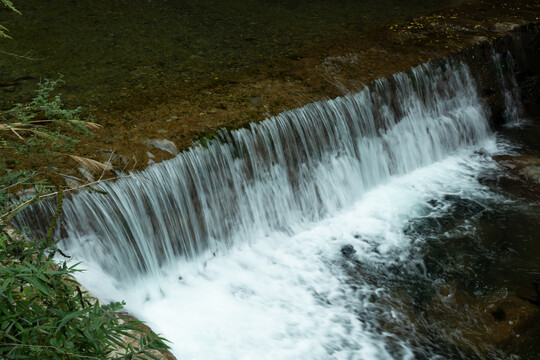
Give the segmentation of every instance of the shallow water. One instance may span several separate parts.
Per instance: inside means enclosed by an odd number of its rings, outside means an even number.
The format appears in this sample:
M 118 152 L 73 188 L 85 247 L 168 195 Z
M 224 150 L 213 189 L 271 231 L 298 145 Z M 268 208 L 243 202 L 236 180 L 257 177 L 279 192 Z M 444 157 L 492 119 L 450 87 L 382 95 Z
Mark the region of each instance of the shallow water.
M 400 21 L 463 2 L 458 0 L 370 1 L 341 0 L 337 1 L 270 1 L 252 0 L 220 1 L 210 0 L 184 1 L 158 0 L 120 1 L 83 1 L 46 2 L 38 0 L 28 0 L 16 4 L 23 15 L 19 16 L 0 8 L 0 23 L 9 28 L 13 41 L 1 40 L 0 50 L 28 56 L 39 60 L 33 61 L 0 54 L 0 82 L 15 82 L 14 86 L 0 87 L 2 95 L 1 107 L 11 102 L 25 100 L 32 95 L 40 78 L 56 78 L 58 73 L 63 74 L 67 84 L 63 91 L 65 101 L 88 107 L 92 111 L 97 105 L 103 111 L 109 104 L 136 95 L 179 87 L 184 83 L 225 77 L 231 81 L 237 81 L 237 72 L 244 73 L 262 62 L 301 57 L 304 50 L 333 42 L 340 42 L 347 36 L 360 33 L 368 28 Z

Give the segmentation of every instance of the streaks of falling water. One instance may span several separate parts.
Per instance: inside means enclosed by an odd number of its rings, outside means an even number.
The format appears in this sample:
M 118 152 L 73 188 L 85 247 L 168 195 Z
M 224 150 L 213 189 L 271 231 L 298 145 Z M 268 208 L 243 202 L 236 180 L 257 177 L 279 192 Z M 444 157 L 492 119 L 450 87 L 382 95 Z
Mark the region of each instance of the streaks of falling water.
M 361 92 L 330 100 L 313 103 L 268 119 L 247 129 L 221 133 L 220 138 L 202 146 L 195 146 L 171 160 L 156 165 L 127 179 L 101 185 L 108 195 L 80 192 L 64 202 L 64 212 L 56 235 L 62 238 L 62 247 L 84 259 L 96 259 L 104 269 L 123 281 L 134 280 L 142 274 L 158 275 L 162 267 L 181 258 L 188 260 L 201 259 L 217 251 L 225 251 L 237 243 L 244 243 L 278 230 L 287 232 L 296 224 L 320 220 L 353 203 L 367 190 L 387 181 L 390 176 L 404 174 L 442 159 L 458 149 L 475 144 L 489 135 L 488 117 L 467 66 L 449 62 L 441 65 L 425 64 L 405 73 L 400 73 L 388 79 L 379 80 Z M 42 202 L 18 218 L 17 225 L 46 229 L 45 220 L 55 205 Z
M 500 88 L 501 94 L 504 100 L 504 110 L 503 115 L 505 122 L 505 126 L 510 127 L 522 125 L 524 113 L 520 99 L 519 88 L 516 79 L 514 69 L 514 61 L 510 53 L 508 52 L 503 56 L 502 54 L 493 52 L 492 56 L 492 60 L 497 72 L 497 75 L 501 84 Z

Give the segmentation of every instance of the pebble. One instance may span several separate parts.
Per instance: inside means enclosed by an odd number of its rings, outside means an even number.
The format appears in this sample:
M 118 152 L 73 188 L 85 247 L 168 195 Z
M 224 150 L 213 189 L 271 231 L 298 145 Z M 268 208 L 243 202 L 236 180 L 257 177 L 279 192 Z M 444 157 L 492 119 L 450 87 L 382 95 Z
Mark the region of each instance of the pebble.
M 145 142 L 149 145 L 161 150 L 166 151 L 172 154 L 172 155 L 176 155 L 178 154 L 178 150 L 176 146 L 172 141 L 164 139 L 149 139 Z
M 249 98 L 249 102 L 254 105 L 258 105 L 262 104 L 262 99 L 259 97 L 251 97 L 253 98 Z

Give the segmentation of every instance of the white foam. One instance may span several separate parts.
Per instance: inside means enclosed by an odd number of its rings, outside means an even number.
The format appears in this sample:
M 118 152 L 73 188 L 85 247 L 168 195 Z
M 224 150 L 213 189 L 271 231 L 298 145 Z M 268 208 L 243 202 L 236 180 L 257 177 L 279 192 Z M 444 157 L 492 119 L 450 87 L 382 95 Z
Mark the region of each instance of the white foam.
M 490 195 L 476 180 L 478 173 L 494 165 L 487 155 L 477 155 L 470 149 L 442 161 L 400 177 L 396 177 L 364 194 L 354 205 L 323 221 L 298 226 L 294 235 L 275 233 L 235 248 L 225 256 L 218 254 L 202 268 L 178 263 L 158 284 L 151 278 L 133 288 L 114 293 L 99 272 L 89 271 L 79 279 L 97 294 L 110 299 L 127 301 L 127 310 L 172 341 L 174 354 L 180 359 L 393 359 L 398 353 L 400 358 L 413 358 L 411 351 L 407 349 L 408 339 L 397 340 L 401 350 L 390 350 L 387 345 L 390 334 L 378 333 L 373 327 L 369 309 L 379 306 L 370 299 L 370 295 L 385 296 L 386 289 L 363 283 L 359 289 L 352 289 L 341 265 L 343 260 L 342 246 L 353 245 L 361 264 L 385 264 L 408 259 L 412 240 L 403 233 L 404 226 L 413 218 L 426 215 L 428 200 L 441 198 L 448 194 L 458 194 L 463 197 L 485 197 Z M 382 309 L 393 317 L 402 316 L 397 309 Z M 494 140 L 486 141 L 484 148 L 495 150 Z

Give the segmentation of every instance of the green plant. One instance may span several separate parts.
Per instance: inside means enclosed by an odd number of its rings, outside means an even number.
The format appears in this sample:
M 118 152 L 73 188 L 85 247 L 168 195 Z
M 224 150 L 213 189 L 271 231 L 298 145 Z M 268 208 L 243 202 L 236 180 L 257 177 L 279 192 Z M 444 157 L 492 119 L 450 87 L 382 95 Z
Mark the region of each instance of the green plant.
M 0 162 L 0 220 L 14 209 L 18 209 L 17 202 L 12 202 L 13 198 L 10 194 L 32 188 L 36 198 L 41 198 L 48 193 L 52 193 L 54 189 L 54 184 L 60 185 L 63 181 L 63 175 L 56 172 L 57 165 L 73 159 L 78 162 L 84 161 L 99 165 L 97 161 L 73 155 L 76 145 L 82 136 L 86 137 L 91 135 L 90 129 L 96 129 L 100 126 L 88 120 L 80 120 L 81 108 L 69 109 L 64 107 L 59 94 L 54 94 L 56 87 L 64 82 L 61 77 L 56 80 L 45 80 L 40 83 L 35 97 L 29 102 L 25 104 L 17 104 L 11 109 L 0 113 L 0 147 L 2 154 Z
M 147 358 L 157 359 L 154 350 L 163 350 L 168 349 L 164 339 L 140 327 L 141 323 L 135 320 L 124 321 L 119 318 L 118 312 L 122 307 L 123 303 L 100 304 L 96 299 L 85 294 L 72 276 L 77 270 L 76 265 L 68 266 L 65 261 L 58 265 L 53 260 L 58 251 L 56 245 L 44 240 L 31 244 L 11 236 L 2 227 L 0 237 L 0 318 L 0 357 L 11 359 L 139 359 Z M 126 339 L 136 339 L 136 345 L 129 345 Z
M 20 14 L 20 12 L 14 7 L 13 3 L 9 0 L 0 0 L 0 3 L 4 4 L 4 6 L 17 13 Z M 4 26 L 0 25 L 0 37 L 10 38 L 10 36 L 6 34 L 6 31 L 8 31 Z
M 197 144 L 205 148 L 207 148 L 211 142 L 217 139 L 219 139 L 217 135 L 213 133 L 205 133 L 201 135 L 200 134 L 196 143 Z
M 24 190 L 29 190 L 31 189 L 34 194 L 33 199 L 39 200 L 39 198 L 54 191 L 54 186 L 48 184 L 47 180 L 39 180 L 34 176 L 38 173 L 34 171 L 18 171 L 12 172 L 8 170 L 4 172 L 2 176 L 0 176 L 0 221 L 5 219 L 9 222 L 12 217 L 26 206 L 21 206 L 22 200 L 18 200 L 10 193 L 12 189 L 16 188 Z M 25 200 L 29 204 L 33 201 Z
M 99 125 L 87 119 L 81 119 L 81 108 L 69 109 L 64 106 L 59 94 L 55 93 L 55 88 L 64 82 L 61 77 L 56 80 L 45 80 L 40 83 L 36 95 L 30 102 L 23 104 L 17 104 L 11 109 L 0 113 L 0 149 L 2 153 L 0 160 L 0 178 L 8 179 L 14 176 L 23 176 L 31 169 L 39 169 L 39 173 L 35 171 L 29 181 L 32 186 L 44 179 L 50 183 L 58 185 L 62 183 L 65 175 L 77 176 L 76 168 L 72 166 L 72 173 L 59 174 L 57 169 L 61 168 L 66 169 L 70 162 L 74 161 L 82 167 L 91 165 L 96 169 L 108 171 L 109 167 L 97 161 L 74 155 L 77 151 L 76 146 L 82 139 L 92 135 L 91 130 L 100 129 Z M 20 191 L 22 186 L 16 186 L 0 181 L 0 190 L 3 186 L 8 186 L 10 191 Z M 0 209 L 2 202 L 2 198 L 0 194 Z
M 65 188 L 62 175 L 47 169 L 50 162 L 62 157 L 88 163 L 98 167 L 99 162 L 71 154 L 80 134 L 87 136 L 99 125 L 80 119 L 81 109 L 65 109 L 58 95 L 53 95 L 55 87 L 60 83 L 60 79 L 53 81 L 45 80 L 40 85 L 35 98 L 27 104 L 18 104 L 12 109 L 0 115 L 0 146 L 2 153 L 0 164 L 0 358 L 15 359 L 141 359 L 146 358 L 157 359 L 157 351 L 163 351 L 168 348 L 164 339 L 144 328 L 142 323 L 135 320 L 122 320 L 120 313 L 123 303 L 100 304 L 98 300 L 86 294 L 73 277 L 77 270 L 77 264 L 71 266 L 65 261 L 56 264 L 56 254 L 62 254 L 52 236 L 56 221 L 62 210 L 63 193 L 97 185 L 99 181 L 84 183 L 74 188 Z M 57 196 L 57 210 L 49 228 L 47 239 L 28 241 L 20 235 L 8 233 L 6 223 L 28 205 L 52 196 Z M 21 198 L 16 195 L 22 191 L 29 197 Z
M 64 82 L 61 75 L 59 79 L 53 80 L 46 79 L 40 83 L 35 97 L 28 104 L 17 104 L 11 109 L 3 113 L 0 117 L 0 136 L 3 148 L 13 150 L 19 153 L 26 153 L 31 149 L 35 152 L 38 146 L 42 146 L 41 150 L 72 151 L 74 146 L 79 140 L 72 136 L 78 132 L 86 136 L 91 135 L 90 129 L 96 129 L 100 126 L 88 120 L 80 120 L 81 108 L 71 109 L 64 108 L 59 94 L 53 95 L 55 88 Z

